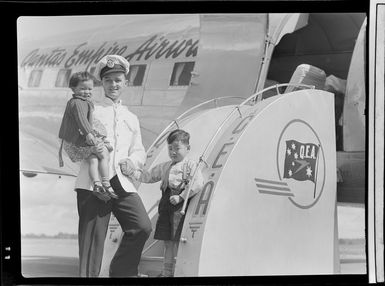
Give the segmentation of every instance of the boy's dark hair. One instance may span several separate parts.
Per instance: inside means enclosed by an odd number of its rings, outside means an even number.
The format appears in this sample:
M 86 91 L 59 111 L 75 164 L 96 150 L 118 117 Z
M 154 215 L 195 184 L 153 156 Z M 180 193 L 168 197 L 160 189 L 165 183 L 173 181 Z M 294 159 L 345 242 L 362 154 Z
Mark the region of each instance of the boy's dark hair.
M 182 142 L 184 144 L 189 145 L 190 134 L 189 133 L 185 131 L 180 129 L 176 129 L 169 134 L 167 138 L 167 142 L 168 144 L 172 144 L 173 142 L 178 141 Z
M 69 87 L 71 88 L 75 88 L 79 83 L 79 82 L 91 80 L 94 80 L 93 76 L 88 72 L 87 71 L 83 71 L 81 72 L 77 72 L 71 75 L 69 82 Z

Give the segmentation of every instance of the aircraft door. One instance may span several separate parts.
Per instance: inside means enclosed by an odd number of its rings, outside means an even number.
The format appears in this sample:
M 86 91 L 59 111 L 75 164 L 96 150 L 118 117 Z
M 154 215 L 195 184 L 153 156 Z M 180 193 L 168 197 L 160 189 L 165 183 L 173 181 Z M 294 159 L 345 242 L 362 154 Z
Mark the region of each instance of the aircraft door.
M 176 115 L 176 116 L 193 106 L 210 99 L 226 96 L 238 96 L 246 98 L 254 92 L 264 51 L 265 39 L 267 23 L 267 14 L 237 15 L 227 14 L 229 15 L 204 15 L 200 16 L 200 36 L 198 54 L 192 76 L 191 82 L 184 99 Z

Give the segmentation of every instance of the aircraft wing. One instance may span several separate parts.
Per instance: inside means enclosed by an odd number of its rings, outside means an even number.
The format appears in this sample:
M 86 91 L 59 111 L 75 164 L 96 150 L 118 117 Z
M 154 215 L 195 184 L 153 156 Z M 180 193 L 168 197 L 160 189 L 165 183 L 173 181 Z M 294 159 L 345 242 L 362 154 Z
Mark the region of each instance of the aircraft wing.
M 19 135 L 20 159 L 20 170 L 24 176 L 33 176 L 39 173 L 51 174 L 67 176 L 76 176 L 79 166 L 71 161 L 70 160 L 63 150 L 64 167 L 59 167 L 58 154 L 60 143 L 58 137 L 55 141 L 53 134 L 38 128 L 29 126 L 24 126 L 24 128 L 20 130 Z

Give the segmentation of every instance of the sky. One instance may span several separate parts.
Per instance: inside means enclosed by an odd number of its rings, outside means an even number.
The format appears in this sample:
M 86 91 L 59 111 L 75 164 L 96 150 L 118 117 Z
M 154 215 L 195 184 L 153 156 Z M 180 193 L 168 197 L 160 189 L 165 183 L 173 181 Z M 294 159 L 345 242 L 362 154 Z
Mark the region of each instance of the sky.
M 26 234 L 31 233 L 38 234 L 55 235 L 60 232 L 76 234 L 78 226 L 78 216 L 76 204 L 76 193 L 73 189 L 75 177 L 65 176 L 56 176 L 52 175 L 38 174 L 35 178 L 30 178 L 20 175 L 20 194 L 21 206 L 20 210 L 21 226 L 21 234 Z

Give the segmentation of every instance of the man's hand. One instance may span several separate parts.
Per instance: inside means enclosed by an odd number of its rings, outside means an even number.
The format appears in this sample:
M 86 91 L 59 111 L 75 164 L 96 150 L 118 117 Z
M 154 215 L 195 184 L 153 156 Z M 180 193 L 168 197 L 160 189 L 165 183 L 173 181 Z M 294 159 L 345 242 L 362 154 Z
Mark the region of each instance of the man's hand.
M 170 197 L 170 203 L 173 205 L 175 205 L 179 203 L 183 200 L 181 196 L 177 195 L 174 195 Z
M 128 159 L 123 159 L 119 161 L 119 163 L 121 170 L 122 174 L 126 176 L 132 176 L 134 174 L 135 168 L 135 167 L 131 160 L 127 158 Z
M 97 155 L 102 155 L 104 147 L 104 143 L 102 142 L 101 142 L 97 143 L 97 144 L 93 146 L 92 151 L 94 153 Z

